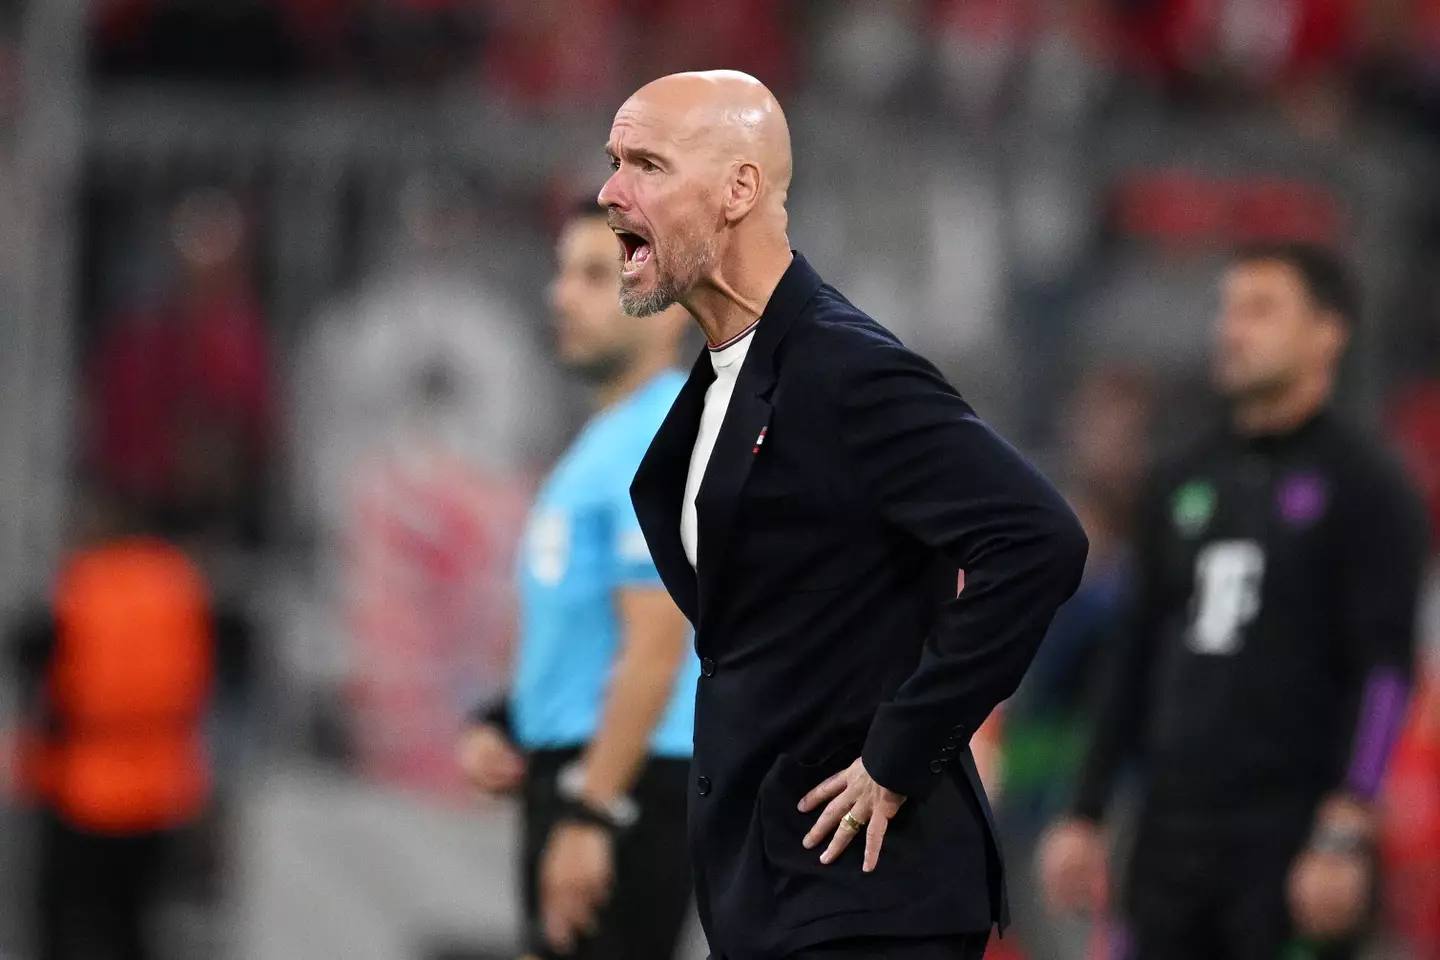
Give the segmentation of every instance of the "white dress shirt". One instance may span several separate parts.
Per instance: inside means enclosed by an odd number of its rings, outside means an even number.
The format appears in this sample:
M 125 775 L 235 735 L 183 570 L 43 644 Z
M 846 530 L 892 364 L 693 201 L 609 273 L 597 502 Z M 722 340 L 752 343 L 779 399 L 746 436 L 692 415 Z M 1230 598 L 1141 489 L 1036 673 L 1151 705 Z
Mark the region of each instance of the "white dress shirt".
M 717 377 L 707 389 L 697 437 L 691 455 L 681 515 L 681 539 L 687 557 L 692 567 L 697 567 L 698 547 L 698 521 L 695 501 L 702 483 L 740 371 L 752 340 L 755 325 L 753 323 L 746 331 L 720 347 L 710 347 L 710 358 Z

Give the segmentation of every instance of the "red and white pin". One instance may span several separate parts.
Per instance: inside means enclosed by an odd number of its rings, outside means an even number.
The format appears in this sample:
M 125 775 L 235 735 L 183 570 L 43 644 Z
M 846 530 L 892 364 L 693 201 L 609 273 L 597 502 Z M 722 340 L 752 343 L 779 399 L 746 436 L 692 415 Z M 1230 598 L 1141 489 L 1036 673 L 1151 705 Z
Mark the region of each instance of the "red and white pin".
M 768 426 L 761 429 L 754 446 L 752 450 L 752 454 L 758 454 L 767 434 Z

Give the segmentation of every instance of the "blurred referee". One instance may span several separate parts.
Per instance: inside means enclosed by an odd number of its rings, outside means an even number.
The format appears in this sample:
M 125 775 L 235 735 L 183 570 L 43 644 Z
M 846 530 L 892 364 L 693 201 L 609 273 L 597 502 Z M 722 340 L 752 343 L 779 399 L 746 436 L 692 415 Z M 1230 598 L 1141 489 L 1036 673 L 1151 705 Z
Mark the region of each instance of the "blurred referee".
M 692 884 L 684 830 L 697 663 L 691 651 L 687 624 L 659 580 L 631 506 L 628 485 L 685 378 L 672 367 L 689 318 L 678 308 L 642 320 L 625 316 L 618 307 L 618 247 L 602 210 L 592 202 L 573 214 L 561 233 L 552 297 L 560 359 L 593 386 L 596 413 L 548 477 L 531 509 L 518 569 L 521 616 L 517 667 L 511 691 L 504 702 L 478 712 L 461 748 L 461 760 L 475 786 L 492 794 L 519 790 L 523 801 L 522 885 L 527 949 L 537 957 L 576 957 L 585 960 L 670 960 L 687 916 Z
M 1120 766 L 1140 746 L 1145 790 L 1122 911 L 1129 924 L 1133 958 L 1152 960 L 1352 956 L 1370 903 L 1375 796 L 1405 709 L 1411 675 L 1417 595 L 1427 550 L 1426 521 L 1417 497 L 1380 445 L 1330 410 L 1333 385 L 1358 311 L 1357 296 L 1343 266 L 1323 248 L 1289 243 L 1248 250 L 1233 260 L 1223 278 L 1215 380 L 1230 409 L 1225 426 L 1156 476 L 1140 522 L 1136 580 L 1071 817 L 1053 829 L 1042 849 L 1042 874 L 1053 905 L 1079 910 L 1104 903 L 1106 849 L 1100 826 Z

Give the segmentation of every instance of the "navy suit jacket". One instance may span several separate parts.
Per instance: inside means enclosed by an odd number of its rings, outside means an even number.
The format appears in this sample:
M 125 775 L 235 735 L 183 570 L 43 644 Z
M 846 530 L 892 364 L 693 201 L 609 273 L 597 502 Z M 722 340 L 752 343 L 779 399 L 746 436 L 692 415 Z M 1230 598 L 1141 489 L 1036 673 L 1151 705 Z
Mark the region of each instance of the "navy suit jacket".
M 796 254 L 759 320 L 698 495 L 698 571 L 690 566 L 681 543 L 679 522 L 690 457 L 713 368 L 702 353 L 637 472 L 630 492 L 660 576 L 694 628 L 702 675 L 698 683 L 689 827 L 701 920 L 715 956 L 735 960 L 781 957 L 815 943 L 856 935 L 927 936 L 984 931 L 1007 920 L 1003 875 L 991 814 L 967 743 L 994 707 L 1015 690 L 1057 610 L 1079 584 L 1088 544 L 1074 515 L 1054 488 L 1018 453 L 985 425 L 936 369 L 846 300 Z M 863 836 L 827 867 L 800 842 L 817 815 L 797 811 L 800 796 L 859 756 L 877 782 L 909 798 L 889 826 L 876 872 L 861 873 Z

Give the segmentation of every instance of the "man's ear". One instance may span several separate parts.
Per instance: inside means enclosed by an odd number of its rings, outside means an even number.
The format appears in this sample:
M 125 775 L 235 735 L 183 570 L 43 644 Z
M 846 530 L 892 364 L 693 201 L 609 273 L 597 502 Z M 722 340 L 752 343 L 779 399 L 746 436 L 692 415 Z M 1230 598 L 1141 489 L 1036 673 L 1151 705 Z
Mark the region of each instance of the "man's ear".
M 724 211 L 727 221 L 733 223 L 743 219 L 757 204 L 762 186 L 762 175 L 759 166 L 749 161 L 741 161 L 734 169 L 727 187 Z

